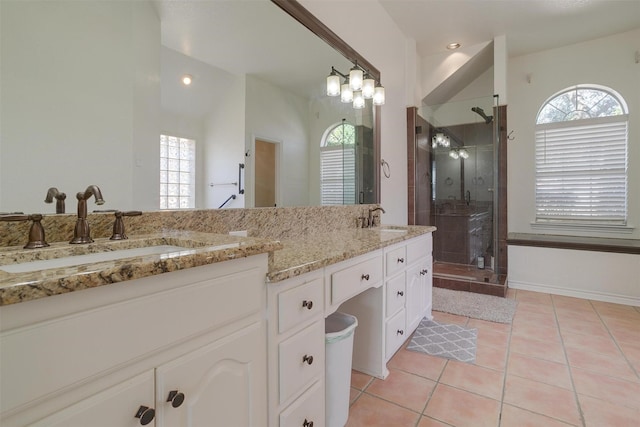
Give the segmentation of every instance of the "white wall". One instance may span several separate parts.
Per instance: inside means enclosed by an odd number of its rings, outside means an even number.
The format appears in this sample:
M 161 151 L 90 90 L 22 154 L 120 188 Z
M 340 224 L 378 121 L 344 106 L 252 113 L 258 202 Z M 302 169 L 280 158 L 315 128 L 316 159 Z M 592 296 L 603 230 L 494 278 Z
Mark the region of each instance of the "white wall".
M 511 59 L 508 64 L 509 78 L 508 132 L 513 132 L 514 140 L 508 142 L 508 232 L 559 234 L 635 239 L 640 237 L 640 136 L 640 64 L 635 63 L 634 54 L 639 47 L 640 28 L 633 31 Z M 630 111 L 628 165 L 629 226 L 634 228 L 631 233 L 615 232 L 545 230 L 535 229 L 531 224 L 535 218 L 535 196 L 534 131 L 537 112 L 546 99 L 561 90 L 577 84 L 597 84 L 612 88 L 625 98 Z M 509 283 L 511 287 L 525 287 L 543 290 L 549 288 L 559 292 L 571 292 L 576 295 L 627 298 L 636 305 L 640 296 L 640 281 L 638 256 L 580 251 L 557 250 L 510 246 L 509 251 Z
M 245 150 L 251 150 L 251 156 L 246 160 L 250 162 L 254 161 L 252 145 L 254 138 L 263 139 L 281 144 L 281 154 L 279 168 L 279 174 L 280 192 L 278 196 L 280 202 L 278 206 L 297 206 L 309 204 L 308 189 L 309 143 L 309 100 L 282 89 L 252 76 L 247 76 L 246 83 L 246 119 Z M 255 168 L 249 167 L 245 169 L 247 184 L 247 207 L 252 204 L 253 178 L 250 173 Z
M 151 192 L 135 191 L 131 184 L 134 158 L 140 158 L 147 167 L 139 149 L 148 142 L 149 128 L 134 127 L 132 118 L 142 115 L 149 119 L 158 118 L 155 112 L 147 111 L 141 97 L 159 92 L 159 80 L 145 80 L 153 71 L 156 46 L 148 45 L 149 39 L 142 36 L 143 29 L 132 31 L 132 24 L 152 26 L 151 31 L 157 31 L 157 21 L 143 16 L 146 11 L 130 2 L 35 2 L 1 2 L 2 74 L 1 89 L 1 145 L 0 210 L 50 213 L 55 211 L 55 206 L 42 203 L 48 187 L 54 186 L 67 194 L 67 212 L 74 212 L 76 203 L 75 194 L 91 184 L 100 186 L 106 203 L 101 209 L 131 209 L 136 197 L 136 208 L 147 207 L 146 198 Z M 146 141 L 132 151 L 134 137 Z M 22 190 L 17 192 L 14 187 L 19 180 Z M 69 171 L 60 175 L 60 169 Z
M 415 50 L 394 22 L 379 3 L 355 1 L 347 2 L 339 2 L 340 13 L 336 13 L 337 3 L 331 1 L 301 0 L 302 5 L 380 70 L 382 83 L 386 91 L 386 103 L 382 108 L 381 133 L 381 156 L 389 163 L 391 170 L 391 177 L 381 179 L 381 204 L 387 213 L 382 216 L 383 223 L 407 224 L 407 178 L 406 107 L 415 105 L 415 94 L 413 90 L 416 86 L 415 63 Z M 353 25 L 362 14 L 362 7 L 366 7 L 366 24 Z

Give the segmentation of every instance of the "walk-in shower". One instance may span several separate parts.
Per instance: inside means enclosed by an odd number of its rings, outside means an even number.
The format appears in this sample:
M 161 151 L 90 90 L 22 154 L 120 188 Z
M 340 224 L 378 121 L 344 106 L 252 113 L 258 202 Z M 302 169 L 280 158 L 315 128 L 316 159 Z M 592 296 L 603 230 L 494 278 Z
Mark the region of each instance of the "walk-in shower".
M 415 163 L 414 191 L 409 190 L 414 206 L 414 215 L 409 214 L 415 224 L 433 225 L 437 227 L 433 242 L 434 268 L 434 285 L 438 285 L 440 279 L 450 279 L 458 285 L 448 287 L 462 289 L 461 282 L 474 282 L 499 285 L 504 283 L 499 264 L 502 258 L 498 256 L 498 185 L 499 110 L 495 96 L 430 106 L 424 105 L 416 111 Z

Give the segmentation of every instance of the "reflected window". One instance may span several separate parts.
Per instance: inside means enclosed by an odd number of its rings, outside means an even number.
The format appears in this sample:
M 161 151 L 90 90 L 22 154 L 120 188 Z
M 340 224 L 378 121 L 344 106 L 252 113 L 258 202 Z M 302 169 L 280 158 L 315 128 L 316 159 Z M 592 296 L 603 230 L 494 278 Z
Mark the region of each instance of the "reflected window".
M 575 86 L 555 94 L 544 103 L 536 119 L 535 149 L 536 173 L 535 191 L 536 201 L 536 222 L 596 225 L 627 225 L 627 182 L 628 112 L 624 99 L 614 91 L 608 88 L 592 86 Z
M 160 209 L 187 209 L 195 207 L 195 152 L 196 144 L 195 140 L 166 135 L 161 135 L 160 140 Z
M 355 126 L 344 121 L 327 131 L 321 145 L 320 159 L 321 165 L 321 205 L 327 205 L 356 204 L 355 189 L 356 168 L 355 164 L 356 130 Z

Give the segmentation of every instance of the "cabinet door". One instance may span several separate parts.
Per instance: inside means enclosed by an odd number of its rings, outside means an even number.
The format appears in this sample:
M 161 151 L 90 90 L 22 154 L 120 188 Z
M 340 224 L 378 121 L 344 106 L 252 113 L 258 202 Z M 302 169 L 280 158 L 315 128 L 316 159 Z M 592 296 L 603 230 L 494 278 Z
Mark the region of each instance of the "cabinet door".
M 424 289 L 423 280 L 424 274 L 421 273 L 424 268 L 423 263 L 418 263 L 407 270 L 406 296 L 407 330 L 411 333 L 418 325 L 424 313 Z
M 144 373 L 103 391 L 62 410 L 31 425 L 33 427 L 111 427 L 115 426 L 126 427 L 133 427 L 143 425 L 154 427 L 155 421 L 153 416 L 154 398 L 154 383 L 153 370 Z M 136 418 L 138 411 L 140 416 Z
M 263 321 L 251 325 L 200 349 L 159 367 L 156 371 L 157 427 L 231 426 L 236 427 L 264 425 L 267 415 L 266 352 L 266 329 Z
M 424 315 L 429 319 L 432 319 L 432 296 L 433 266 L 433 257 L 429 257 L 420 263 L 422 266 L 420 272 L 422 279 L 423 297 L 423 301 L 422 305 Z

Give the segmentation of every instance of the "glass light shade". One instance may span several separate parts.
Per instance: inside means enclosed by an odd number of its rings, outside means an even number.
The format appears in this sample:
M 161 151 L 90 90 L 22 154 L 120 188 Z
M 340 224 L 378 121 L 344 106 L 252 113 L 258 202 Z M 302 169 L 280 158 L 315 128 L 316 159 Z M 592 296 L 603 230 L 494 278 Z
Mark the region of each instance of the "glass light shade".
M 459 159 L 460 156 L 458 152 L 454 150 L 452 150 L 449 152 L 449 156 L 454 159 Z
M 336 74 L 332 72 L 327 78 L 327 88 L 326 88 L 328 97 L 329 96 L 338 96 L 340 93 L 340 77 Z
M 376 105 L 384 105 L 385 101 L 385 90 L 383 86 L 379 85 L 375 87 L 373 98 L 373 104 Z
M 364 99 L 362 91 L 354 91 L 353 94 L 353 108 L 356 109 L 363 109 L 365 106 L 365 99 Z
M 432 148 L 440 147 L 444 147 L 446 148 L 450 146 L 450 138 L 446 135 L 442 133 L 438 133 L 432 137 Z
M 363 78 L 364 78 L 362 70 L 356 67 L 353 67 L 350 71 L 349 76 L 350 88 L 355 91 L 357 90 L 361 90 L 363 85 Z
M 373 98 L 375 91 L 375 80 L 369 77 L 368 77 L 363 80 L 362 91 L 363 96 L 365 99 L 369 99 Z
M 465 149 L 461 149 L 459 152 L 459 156 L 464 159 L 468 159 L 469 158 L 469 154 L 468 153 Z
M 349 103 L 353 101 L 353 92 L 350 87 L 348 81 L 344 81 L 346 82 L 342 84 L 341 89 L 340 96 L 341 94 L 341 102 L 345 103 Z

